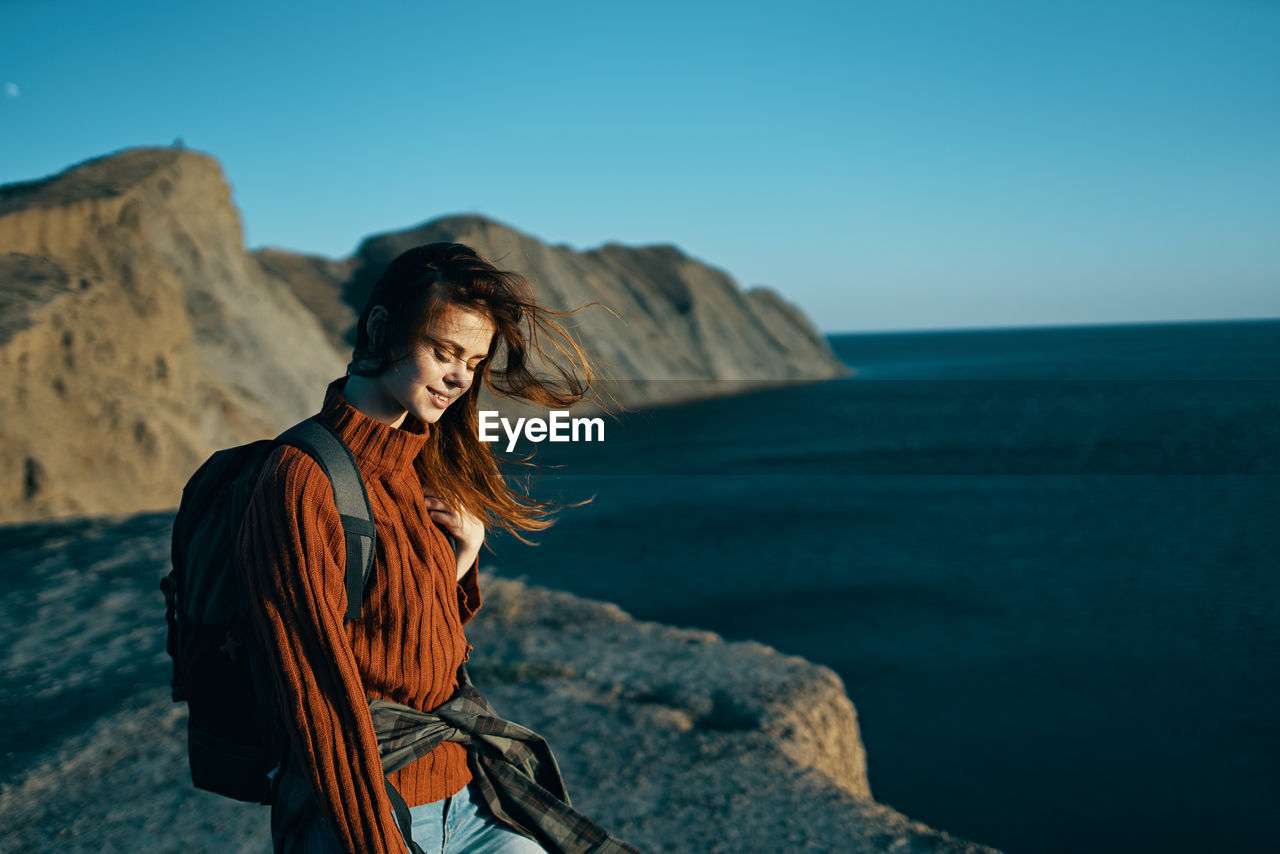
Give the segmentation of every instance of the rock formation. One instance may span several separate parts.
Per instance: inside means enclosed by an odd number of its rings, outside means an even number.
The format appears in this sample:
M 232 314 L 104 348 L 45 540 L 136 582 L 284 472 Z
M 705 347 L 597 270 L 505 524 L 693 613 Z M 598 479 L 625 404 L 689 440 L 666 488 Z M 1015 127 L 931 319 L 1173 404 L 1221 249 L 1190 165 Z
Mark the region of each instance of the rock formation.
M 522 273 L 533 285 L 539 304 L 562 312 L 587 307 L 566 322 L 599 367 L 606 397 L 631 408 L 745 391 L 761 385 L 827 379 L 848 373 L 801 311 L 765 287 L 743 292 L 726 274 L 687 256 L 674 246 L 626 247 L 613 244 L 585 252 L 547 244 L 498 222 L 478 216 L 448 216 L 405 231 L 368 237 L 351 258 L 336 261 L 270 249 L 254 252 L 265 271 L 290 287 L 324 322 L 332 340 L 348 347 L 355 342 L 354 323 L 378 276 L 391 260 L 408 248 L 436 241 L 465 242 L 502 267 Z M 524 409 L 486 394 L 482 406 L 524 415 Z
M 543 304 L 567 309 L 598 301 L 612 311 L 591 307 L 572 320 L 576 333 L 600 366 L 607 394 L 632 407 L 742 390 L 763 383 L 820 380 L 846 372 L 800 312 L 766 289 L 741 292 L 727 276 L 666 245 L 633 249 L 611 245 L 584 253 L 549 245 L 480 217 L 445 217 L 411 230 L 370 237 L 349 260 L 329 260 L 272 249 L 245 253 L 239 218 L 218 163 L 208 155 L 174 148 L 129 150 L 82 163 L 48 179 L 0 187 L 0 358 L 5 406 L 0 410 L 0 522 L 174 507 L 186 478 L 211 451 L 272 434 L 318 408 L 326 382 L 344 371 L 353 322 L 373 281 L 388 261 L 405 248 L 434 240 L 463 241 L 530 278 Z
M 978 854 L 992 849 L 941 833 L 873 800 L 854 708 L 834 672 L 753 642 L 726 642 L 712 633 L 637 621 L 613 606 L 486 575 L 482 580 L 483 607 L 468 629 L 473 680 L 499 712 L 542 733 L 555 750 L 570 793 L 579 808 L 644 851 L 741 854 L 753 852 L 873 852 Z M 193 789 L 185 758 L 185 707 L 170 703 L 158 578 L 167 570 L 169 513 L 133 517 L 30 524 L 0 529 L 0 561 L 23 570 L 0 605 L 0 623 L 10 628 L 0 653 L 0 749 L 7 771 L 0 785 L 0 837 L 6 850 L 173 852 L 178 851 L 269 851 L 268 811 Z
M 263 274 L 243 250 L 240 222 L 218 163 L 206 155 L 172 149 L 140 149 L 90 161 L 44 181 L 0 187 L 0 372 L 3 376 L 5 405 L 0 412 L 0 521 L 175 506 L 186 476 L 214 449 L 271 433 L 316 409 L 326 382 L 341 373 L 345 360 L 326 339 L 319 323 L 289 290 Z

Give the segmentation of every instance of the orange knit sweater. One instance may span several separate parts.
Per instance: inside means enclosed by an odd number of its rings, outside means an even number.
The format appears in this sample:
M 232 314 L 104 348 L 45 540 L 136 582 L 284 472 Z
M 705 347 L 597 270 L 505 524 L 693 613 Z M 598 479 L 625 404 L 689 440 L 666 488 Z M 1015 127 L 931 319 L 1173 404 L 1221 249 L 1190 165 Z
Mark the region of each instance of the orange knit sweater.
M 379 697 L 430 711 L 456 691 L 458 667 L 470 652 L 462 628 L 480 606 L 476 565 L 458 582 L 455 557 L 442 532 L 429 519 L 413 461 L 427 441 L 429 425 L 409 414 L 400 429 L 377 421 L 351 406 L 342 394 L 347 377 L 331 382 L 320 415 L 350 446 L 366 486 L 376 525 L 375 559 L 360 618 L 346 625 L 345 552 L 342 530 L 329 481 L 315 461 L 294 447 L 283 446 L 271 452 L 251 499 L 238 541 L 238 553 L 250 594 L 253 620 L 268 653 L 295 761 L 310 782 L 324 815 L 345 847 L 352 852 L 407 852 L 387 797 L 366 697 Z M 459 791 L 472 779 L 463 746 L 447 741 L 390 778 L 410 806 L 443 799 Z

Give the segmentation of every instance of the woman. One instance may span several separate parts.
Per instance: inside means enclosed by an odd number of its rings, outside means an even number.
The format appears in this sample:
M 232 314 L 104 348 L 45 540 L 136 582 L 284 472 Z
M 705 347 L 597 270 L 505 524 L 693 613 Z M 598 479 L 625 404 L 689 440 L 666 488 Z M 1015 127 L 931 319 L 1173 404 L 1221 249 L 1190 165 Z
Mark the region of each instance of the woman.
M 253 602 L 251 615 L 265 650 L 290 751 L 276 782 L 279 793 L 271 818 L 276 854 L 298 851 L 407 852 L 384 781 L 389 779 L 410 809 L 414 842 L 425 851 L 542 852 L 542 847 L 494 817 L 477 792 L 465 747 L 448 740 L 402 769 L 384 777 L 367 698 L 378 698 L 425 711 L 434 710 L 458 691 L 458 671 L 471 652 L 462 628 L 479 607 L 478 558 L 487 520 L 514 532 L 548 527 L 550 505 L 524 497 L 505 484 L 490 446 L 477 439 L 477 393 L 481 388 L 561 409 L 584 397 L 592 374 L 584 354 L 548 315 L 563 315 L 536 307 L 523 277 L 497 269 L 473 250 L 460 244 L 436 243 L 409 250 L 394 260 L 377 282 L 359 319 L 355 351 L 347 375 L 330 383 L 319 418 L 335 430 L 352 451 L 368 492 L 376 527 L 376 556 L 359 619 L 344 624 L 346 604 L 342 530 L 328 479 L 313 459 L 294 447 L 280 446 L 269 457 L 251 499 L 237 547 Z M 292 790 L 306 795 L 313 807 L 300 813 L 279 808 Z M 532 372 L 535 356 L 552 364 L 553 381 Z M 547 359 L 539 335 L 547 335 L 561 364 Z

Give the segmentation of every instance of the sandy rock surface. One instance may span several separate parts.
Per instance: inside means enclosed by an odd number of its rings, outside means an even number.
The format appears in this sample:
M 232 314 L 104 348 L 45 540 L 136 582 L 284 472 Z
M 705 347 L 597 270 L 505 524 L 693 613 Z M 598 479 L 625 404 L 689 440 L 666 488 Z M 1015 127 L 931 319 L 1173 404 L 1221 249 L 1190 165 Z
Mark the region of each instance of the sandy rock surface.
M 484 607 L 469 627 L 474 680 L 502 715 L 543 733 L 555 750 L 576 806 L 643 850 L 681 852 L 983 852 L 993 850 L 940 833 L 872 800 L 854 708 L 833 672 L 755 643 L 727 643 L 714 634 L 637 621 L 611 605 L 486 575 L 482 584 Z M 2 782 L 0 786 L 0 849 L 9 852 L 269 852 L 268 808 L 245 805 L 193 789 L 185 765 L 185 707 L 170 703 L 159 578 L 168 570 L 169 513 L 157 514 L 0 527 L 0 559 L 9 567 L 0 601 L 0 626 L 4 639 L 0 680 Z
M 45 180 L 0 188 L 0 396 L 0 521 L 18 521 L 76 514 L 135 511 L 173 507 L 188 476 L 213 450 L 275 433 L 319 408 L 327 382 L 342 373 L 346 360 L 326 339 L 322 325 L 289 288 L 266 276 L 244 250 L 241 224 L 219 164 L 207 155 L 173 149 L 137 149 L 86 162 Z

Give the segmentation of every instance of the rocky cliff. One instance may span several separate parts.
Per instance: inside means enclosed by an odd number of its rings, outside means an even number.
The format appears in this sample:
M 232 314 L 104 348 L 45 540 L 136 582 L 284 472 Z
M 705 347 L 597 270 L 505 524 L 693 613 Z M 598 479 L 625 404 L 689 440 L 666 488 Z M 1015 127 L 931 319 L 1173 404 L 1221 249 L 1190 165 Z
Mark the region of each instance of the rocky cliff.
M 269 277 L 244 252 L 240 222 L 218 163 L 206 155 L 171 149 L 142 149 L 87 162 L 44 181 L 0 187 L 0 372 L 5 405 L 0 412 L 0 521 L 175 506 L 184 480 L 212 450 L 270 433 L 314 410 L 325 383 L 342 372 L 345 359 L 327 340 L 320 324 L 290 290 Z
M 544 734 L 554 749 L 577 807 L 644 851 L 740 854 L 790 852 L 962 852 L 976 854 L 993 850 L 929 828 L 873 800 L 854 708 L 834 672 L 753 642 L 726 642 L 714 634 L 636 621 L 614 606 L 487 575 L 482 579 L 483 607 L 468 629 L 473 679 L 499 712 Z M 0 657 L 0 743 L 6 771 L 0 783 L 0 847 L 7 851 L 258 852 L 269 850 L 268 812 L 193 789 L 185 758 L 185 707 L 169 702 L 159 577 L 168 570 L 169 513 L 152 513 L 129 518 L 78 520 L 0 527 L 0 561 L 15 570 L 0 604 L 0 625 L 7 627 Z
M 725 273 L 689 257 L 674 246 L 626 247 L 612 244 L 587 252 L 549 245 L 498 222 L 478 216 L 449 216 L 403 231 L 368 237 L 351 257 L 337 261 L 267 248 L 253 253 L 266 272 L 291 288 L 324 322 L 333 342 L 349 348 L 354 341 L 354 322 L 378 276 L 391 260 L 409 248 L 438 240 L 469 244 L 500 266 L 524 274 L 532 283 L 540 305 L 563 311 L 587 307 L 566 322 L 598 366 L 608 397 L 626 406 L 641 407 L 714 395 L 738 393 L 761 385 L 821 380 L 848 373 L 801 311 L 765 287 L 742 291 Z M 520 408 L 486 395 L 484 406 L 520 412 Z
M 547 244 L 479 216 L 443 218 L 411 230 L 370 237 L 350 259 L 330 260 L 270 249 L 247 254 L 229 186 L 213 157 L 180 149 L 134 149 L 80 164 L 48 179 L 0 187 L 0 414 L 0 521 L 173 507 L 186 477 L 215 449 L 270 435 L 318 408 L 326 382 L 342 373 L 349 353 L 349 331 L 373 281 L 390 259 L 407 247 L 435 240 L 463 241 L 532 279 L 540 301 L 555 309 L 600 302 L 573 321 L 580 339 L 600 365 L 606 391 L 627 405 L 644 405 L 738 391 L 762 383 L 819 380 L 846 372 L 800 312 L 766 289 L 743 292 L 724 274 L 669 247 L 628 248 L 611 245 L 584 253 Z
M 825 379 L 847 372 L 801 312 L 762 287 L 744 293 L 725 273 L 687 256 L 674 246 L 627 247 L 611 244 L 586 252 L 546 244 L 505 225 L 477 216 L 444 217 L 409 230 L 375 236 L 363 241 L 351 263 L 351 276 L 342 289 L 345 303 L 361 307 L 378 275 L 393 258 L 415 245 L 444 240 L 470 244 L 501 266 L 521 272 L 531 280 L 541 304 L 563 311 L 596 302 L 614 313 L 591 307 L 573 319 L 574 328 L 589 352 L 606 366 L 606 375 L 645 390 L 637 393 L 640 400 L 663 401 L 671 392 L 673 380 L 737 391 L 753 383 Z

